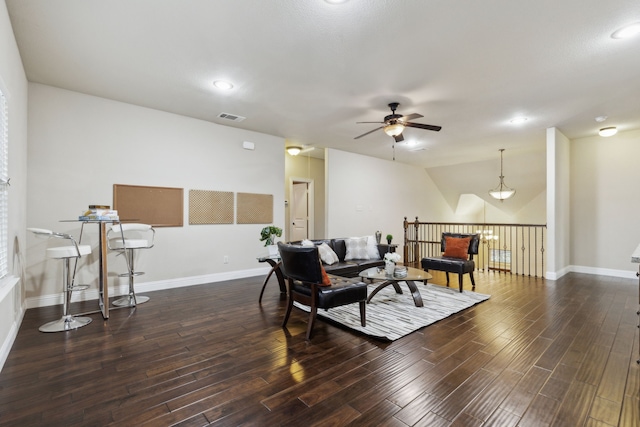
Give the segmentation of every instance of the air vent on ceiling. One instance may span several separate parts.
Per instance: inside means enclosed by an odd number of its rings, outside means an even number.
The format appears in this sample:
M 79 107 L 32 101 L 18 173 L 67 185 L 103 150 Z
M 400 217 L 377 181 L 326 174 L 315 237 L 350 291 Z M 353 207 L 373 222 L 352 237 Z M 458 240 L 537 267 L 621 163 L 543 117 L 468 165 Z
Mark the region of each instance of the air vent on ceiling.
M 243 121 L 246 117 L 244 117 L 237 115 L 226 113 L 222 112 L 224 113 L 220 113 L 217 117 L 220 118 L 237 122 L 239 122 Z

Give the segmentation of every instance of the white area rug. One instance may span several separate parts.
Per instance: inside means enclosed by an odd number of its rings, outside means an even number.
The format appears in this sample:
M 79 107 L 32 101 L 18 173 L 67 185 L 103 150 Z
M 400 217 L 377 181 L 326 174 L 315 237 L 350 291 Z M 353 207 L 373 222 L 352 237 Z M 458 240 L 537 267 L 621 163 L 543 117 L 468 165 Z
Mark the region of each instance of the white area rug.
M 397 295 L 392 285 L 388 286 L 376 294 L 366 308 L 366 322 L 367 326 L 363 328 L 360 323 L 359 304 L 351 304 L 334 308 L 327 310 L 318 310 L 318 317 L 331 320 L 347 327 L 378 339 L 393 341 L 401 337 L 489 299 L 490 295 L 482 294 L 466 290 L 461 293 L 456 289 L 432 285 L 417 284 L 425 306 L 416 308 L 410 292 L 404 282 L 399 282 L 403 293 Z M 309 312 L 309 307 L 295 302 L 295 306 L 305 311 Z M 375 285 L 369 285 L 369 294 L 375 289 Z

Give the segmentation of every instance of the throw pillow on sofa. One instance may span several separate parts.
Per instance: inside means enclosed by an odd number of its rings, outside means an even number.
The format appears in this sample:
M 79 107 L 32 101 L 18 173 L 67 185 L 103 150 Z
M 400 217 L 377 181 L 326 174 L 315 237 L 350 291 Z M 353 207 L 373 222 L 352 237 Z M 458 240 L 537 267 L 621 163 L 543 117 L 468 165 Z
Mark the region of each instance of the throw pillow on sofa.
M 326 243 L 321 243 L 318 247 L 319 254 L 322 261 L 327 265 L 331 265 L 339 261 L 339 259 L 337 255 L 330 246 Z
M 369 255 L 367 249 L 367 237 L 360 237 L 358 238 L 350 238 L 346 239 L 346 253 L 345 260 L 369 260 Z
M 376 260 L 381 259 L 377 244 L 375 237 L 375 236 L 371 235 L 373 236 L 367 236 L 367 250 L 369 257 L 370 260 Z

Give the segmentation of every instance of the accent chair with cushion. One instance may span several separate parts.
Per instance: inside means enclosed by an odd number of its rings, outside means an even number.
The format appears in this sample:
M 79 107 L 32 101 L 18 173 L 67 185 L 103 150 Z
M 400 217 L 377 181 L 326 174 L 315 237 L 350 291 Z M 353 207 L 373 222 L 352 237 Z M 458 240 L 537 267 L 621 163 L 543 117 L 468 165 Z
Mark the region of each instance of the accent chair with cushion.
M 334 307 L 355 303 L 359 303 L 362 327 L 366 326 L 366 313 L 367 285 L 359 280 L 335 276 L 326 274 L 321 264 L 319 253 L 317 246 L 301 246 L 277 242 L 282 263 L 281 267 L 287 287 L 288 297 L 288 304 L 282 327 L 286 327 L 295 300 L 310 307 L 306 336 L 306 340 L 310 340 L 318 308 L 327 310 Z
M 479 234 L 472 234 L 450 233 L 446 232 L 442 233 L 441 246 L 442 256 L 436 257 L 426 257 L 421 260 L 422 268 L 426 271 L 433 270 L 446 272 L 447 287 L 449 284 L 449 273 L 458 273 L 459 291 L 463 292 L 463 274 L 469 274 L 473 289 L 475 289 L 475 282 L 473 274 L 475 267 L 473 256 L 478 254 L 479 244 Z

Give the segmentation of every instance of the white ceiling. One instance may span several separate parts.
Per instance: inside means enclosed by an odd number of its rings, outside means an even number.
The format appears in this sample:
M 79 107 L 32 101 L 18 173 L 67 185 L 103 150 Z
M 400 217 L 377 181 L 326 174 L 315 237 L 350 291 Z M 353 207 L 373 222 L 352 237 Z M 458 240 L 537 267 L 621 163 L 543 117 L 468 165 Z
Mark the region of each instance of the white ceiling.
M 27 77 L 31 81 L 286 138 L 292 144 L 324 146 L 391 160 L 393 139 L 379 131 L 354 141 L 357 136 L 377 126 L 356 121 L 378 121 L 388 114 L 388 102 L 400 102 L 399 114 L 421 113 L 424 117 L 413 121 L 442 126 L 442 132 L 405 129 L 405 143 L 396 144 L 395 160 L 429 168 L 493 159 L 495 168 L 499 167 L 499 148 L 505 148 L 505 170 L 510 159 L 532 154 L 544 164 L 545 128 L 558 127 L 569 139 L 595 135 L 600 127 L 616 125 L 622 131 L 640 128 L 640 39 L 616 40 L 609 36 L 621 26 L 640 20 L 639 0 L 485 0 L 352 0 L 337 6 L 321 0 L 109 0 L 6 0 Z M 222 93 L 211 84 L 219 78 L 233 82 L 234 89 Z M 216 117 L 222 112 L 245 116 L 245 120 L 237 124 Z M 509 123 L 514 116 L 527 116 L 529 121 L 519 126 Z M 608 115 L 605 123 L 596 123 L 595 116 Z M 497 184 L 496 169 L 489 186 Z

